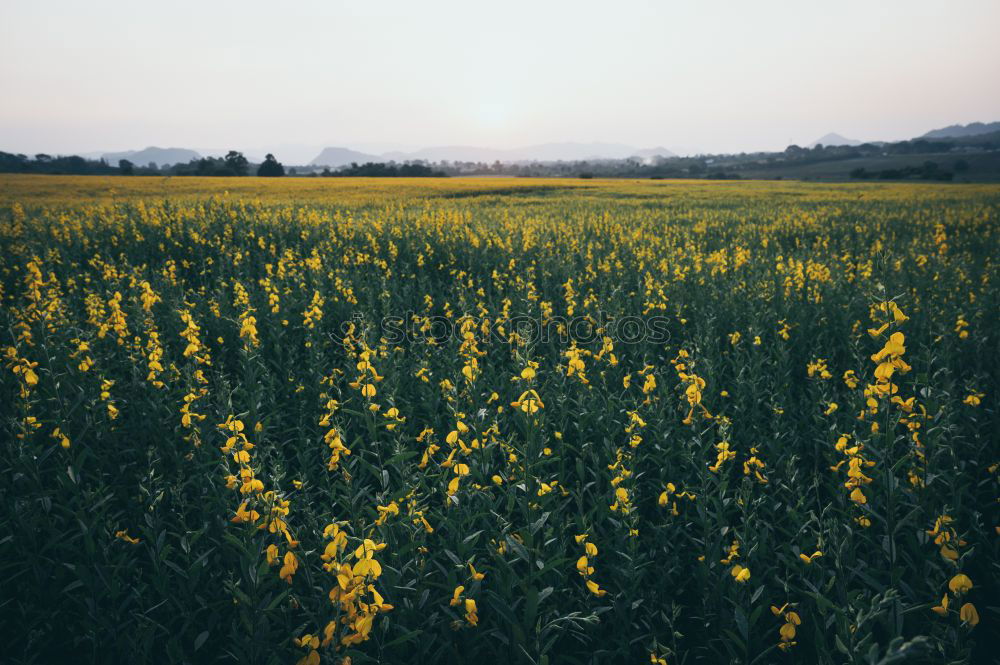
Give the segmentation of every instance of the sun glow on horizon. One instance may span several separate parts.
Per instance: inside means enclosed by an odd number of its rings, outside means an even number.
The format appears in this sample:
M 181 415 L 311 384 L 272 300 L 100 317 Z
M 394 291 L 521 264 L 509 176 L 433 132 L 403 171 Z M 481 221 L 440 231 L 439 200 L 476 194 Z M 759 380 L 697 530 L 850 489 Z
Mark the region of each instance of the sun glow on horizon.
M 499 130 L 508 128 L 510 121 L 510 115 L 508 106 L 505 102 L 498 100 L 492 100 L 480 103 L 476 110 L 476 123 L 480 128 L 488 130 Z

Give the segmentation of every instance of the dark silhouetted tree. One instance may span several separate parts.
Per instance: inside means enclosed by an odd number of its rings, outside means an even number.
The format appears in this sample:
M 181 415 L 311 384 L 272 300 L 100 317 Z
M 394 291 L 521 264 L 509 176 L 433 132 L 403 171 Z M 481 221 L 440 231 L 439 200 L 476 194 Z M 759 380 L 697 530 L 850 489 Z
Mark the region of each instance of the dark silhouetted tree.
M 259 167 L 256 174 L 261 177 L 280 177 L 285 175 L 285 173 L 283 165 L 277 161 L 273 154 L 268 153 L 266 156 L 264 161 Z
M 232 150 L 227 153 L 224 159 L 225 165 L 234 175 L 243 176 L 247 175 L 249 168 L 249 163 L 242 153 L 237 151 Z
M 214 169 L 213 160 L 210 158 L 204 158 L 191 161 L 194 166 L 194 171 L 195 175 L 204 176 L 209 176 L 214 174 Z
M 121 175 L 134 175 L 134 164 L 130 161 L 126 159 L 120 159 L 118 163 L 118 167 Z

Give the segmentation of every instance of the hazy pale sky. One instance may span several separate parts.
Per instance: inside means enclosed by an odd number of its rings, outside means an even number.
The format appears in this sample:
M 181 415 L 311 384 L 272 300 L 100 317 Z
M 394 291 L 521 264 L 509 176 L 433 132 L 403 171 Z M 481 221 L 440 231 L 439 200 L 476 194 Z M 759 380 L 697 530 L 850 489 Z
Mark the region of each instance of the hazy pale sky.
M 949 124 L 1000 120 L 1000 0 L 878 0 L 826 2 L 795 0 L 526 2 L 326 0 L 286 2 L 229 1 L 0 0 L 0 151 L 63 153 L 133 149 L 149 145 L 206 148 L 279 149 L 284 145 L 341 146 L 369 149 L 459 144 L 506 148 L 551 141 L 599 141 L 704 153 L 783 148 L 790 143 L 806 144 L 831 131 L 862 140 L 903 139 Z

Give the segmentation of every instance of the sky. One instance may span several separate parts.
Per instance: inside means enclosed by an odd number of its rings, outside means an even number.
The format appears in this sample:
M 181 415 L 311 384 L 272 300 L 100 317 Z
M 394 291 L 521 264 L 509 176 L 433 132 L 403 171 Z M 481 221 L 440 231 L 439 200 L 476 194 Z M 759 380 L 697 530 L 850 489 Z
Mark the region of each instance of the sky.
M 662 146 L 682 154 L 779 150 L 792 143 L 808 144 L 830 131 L 861 140 L 900 140 L 949 124 L 1000 120 L 1000 0 L 730 1 L 473 1 L 299 0 L 295 2 L 213 1 L 0 0 L 0 151 L 63 154 L 161 147 L 271 149 L 279 156 L 332 145 L 372 151 L 444 145 L 468 145 L 503 148 L 562 141 L 623 143 L 641 148 Z

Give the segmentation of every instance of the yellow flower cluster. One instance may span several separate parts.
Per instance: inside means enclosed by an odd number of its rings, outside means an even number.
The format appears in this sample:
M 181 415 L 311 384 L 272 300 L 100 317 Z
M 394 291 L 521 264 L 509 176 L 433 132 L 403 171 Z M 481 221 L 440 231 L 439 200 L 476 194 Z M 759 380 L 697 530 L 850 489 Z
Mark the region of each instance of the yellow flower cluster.
M 592 565 L 592 559 L 596 558 L 598 554 L 598 549 L 596 545 L 588 541 L 589 534 L 582 534 L 574 536 L 576 544 L 583 547 L 584 554 L 579 557 L 576 564 L 577 572 L 584 578 L 586 586 L 589 592 L 598 597 L 603 597 L 608 592 L 601 588 L 597 582 L 592 579 L 595 569 Z

